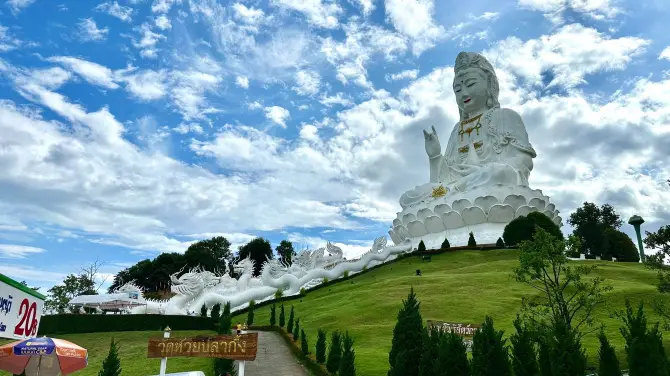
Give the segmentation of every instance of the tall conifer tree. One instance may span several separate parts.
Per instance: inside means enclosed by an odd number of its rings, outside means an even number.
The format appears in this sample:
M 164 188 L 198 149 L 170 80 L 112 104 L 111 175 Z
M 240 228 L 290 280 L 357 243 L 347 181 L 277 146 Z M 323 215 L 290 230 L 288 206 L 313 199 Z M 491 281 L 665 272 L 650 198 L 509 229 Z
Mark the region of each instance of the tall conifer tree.
M 394 328 L 391 349 L 389 355 L 389 360 L 390 368 L 388 374 L 390 376 L 418 376 L 423 344 L 423 321 L 420 312 L 420 306 L 412 287 L 407 299 L 403 301 L 403 306 L 399 312 L 397 318 L 397 322 Z M 404 351 L 406 359 L 400 364 L 396 364 L 396 358 Z

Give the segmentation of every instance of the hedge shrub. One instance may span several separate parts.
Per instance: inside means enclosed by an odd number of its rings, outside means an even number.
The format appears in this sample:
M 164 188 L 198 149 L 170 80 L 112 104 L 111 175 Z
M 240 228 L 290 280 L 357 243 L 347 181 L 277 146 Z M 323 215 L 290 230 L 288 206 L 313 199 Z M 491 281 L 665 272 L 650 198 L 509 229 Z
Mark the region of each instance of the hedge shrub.
M 39 329 L 38 335 L 108 332 L 127 331 L 161 331 L 168 326 L 173 330 L 214 330 L 214 322 L 208 317 L 177 315 L 140 314 L 114 315 L 59 314 L 42 316 Z
M 557 238 L 563 239 L 563 235 L 559 227 L 548 217 L 542 213 L 538 212 L 532 212 L 527 215 L 516 218 L 506 225 L 503 234 L 504 243 L 509 246 L 516 246 L 522 241 L 527 240 L 531 240 L 536 230 L 536 226 L 542 228 Z

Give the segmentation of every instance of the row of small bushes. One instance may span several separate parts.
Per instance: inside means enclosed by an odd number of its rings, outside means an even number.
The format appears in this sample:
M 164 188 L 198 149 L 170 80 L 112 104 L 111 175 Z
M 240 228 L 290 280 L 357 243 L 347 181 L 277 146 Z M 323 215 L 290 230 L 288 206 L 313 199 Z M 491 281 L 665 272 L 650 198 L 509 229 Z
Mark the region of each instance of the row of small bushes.
M 353 340 L 349 335 L 348 331 L 342 334 L 338 331 L 331 332 L 331 339 L 327 357 L 326 356 L 327 347 L 325 330 L 319 328 L 314 354 L 310 353 L 308 339 L 304 329 L 300 328 L 300 318 L 296 317 L 294 307 L 292 305 L 287 322 L 284 304 L 281 303 L 278 323 L 276 312 L 278 307 L 274 303 L 270 308 L 270 317 L 269 326 L 256 326 L 252 328 L 259 330 L 270 330 L 278 332 L 284 339 L 291 350 L 299 359 L 303 360 L 308 369 L 315 375 L 322 376 L 336 375 L 343 376 L 355 376 L 355 352 L 353 348 Z
M 168 326 L 173 330 L 214 330 L 214 323 L 210 318 L 178 315 L 139 314 L 135 315 L 94 315 L 74 314 L 42 315 L 38 335 L 44 335 L 105 332 L 130 331 L 161 331 Z

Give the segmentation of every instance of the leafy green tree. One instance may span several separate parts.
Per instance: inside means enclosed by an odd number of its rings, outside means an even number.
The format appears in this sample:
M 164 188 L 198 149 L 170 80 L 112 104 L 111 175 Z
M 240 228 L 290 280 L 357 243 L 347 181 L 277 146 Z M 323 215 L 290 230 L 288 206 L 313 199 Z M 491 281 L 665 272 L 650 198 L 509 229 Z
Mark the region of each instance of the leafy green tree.
M 467 359 L 467 349 L 462 337 L 455 333 L 451 332 L 447 332 L 440 336 L 438 351 L 438 357 L 434 365 L 435 369 L 435 375 L 440 376 L 470 376 L 468 357 Z
M 285 313 L 284 304 L 282 303 L 280 308 L 279 323 L 279 324 L 282 329 L 285 325 Z
M 424 240 L 421 240 L 418 246 L 418 252 L 424 252 L 426 251 L 426 247 L 423 241 Z
M 221 304 L 218 303 L 213 306 L 211 311 L 210 313 L 210 317 L 216 322 L 218 322 L 220 318 L 220 316 Z
M 270 324 L 271 326 L 275 326 L 276 322 L 276 305 L 274 304 L 273 303 L 270 309 Z
M 309 348 L 306 333 L 305 335 L 304 329 L 301 329 L 300 335 L 301 345 L 301 350 L 305 356 L 309 354 Z
M 525 216 L 521 216 L 516 218 L 506 225 L 503 234 L 504 243 L 509 246 L 516 246 L 526 240 L 531 240 L 535 232 L 538 227 L 543 229 L 559 239 L 563 239 L 563 235 L 559 226 L 554 223 L 551 219 L 542 213 L 536 212 L 532 212 Z
M 289 319 L 287 325 L 287 331 L 288 333 L 292 333 L 293 332 L 294 322 L 295 317 L 294 316 L 294 306 L 291 306 L 291 310 L 289 315 Z
M 207 308 L 204 302 L 200 309 L 200 316 L 203 317 L 207 317 Z
M 292 261 L 296 253 L 291 242 L 287 240 L 282 240 L 278 246 L 276 247 L 276 251 L 279 258 L 283 265 L 292 265 Z
M 499 248 L 504 248 L 505 246 L 505 244 L 502 238 L 500 237 L 499 237 L 496 242 L 496 247 Z
M 519 267 L 515 269 L 513 274 L 517 281 L 527 284 L 540 292 L 538 296 L 528 299 L 524 298 L 521 311 L 525 319 L 529 320 L 535 327 L 540 326 L 547 331 L 551 331 L 556 321 L 566 323 L 568 332 L 573 329 L 578 331 L 583 324 L 592 325 L 592 313 L 597 306 L 604 302 L 604 294 L 611 290 L 611 286 L 606 285 L 601 277 L 586 278 L 596 269 L 596 265 L 584 265 L 570 266 L 566 255 L 570 249 L 579 249 L 579 239 L 571 235 L 567 240 L 558 239 L 539 227 L 531 240 L 522 242 L 519 248 Z
M 547 340 L 544 336 L 540 336 L 537 343 L 538 345 L 538 367 L 540 371 L 540 376 L 552 376 L 551 360 L 550 356 L 549 345 Z
M 445 239 L 441 245 L 441 249 L 448 249 L 450 248 L 450 244 L 447 238 L 445 238 Z
M 389 360 L 390 368 L 388 374 L 390 376 L 417 376 L 419 371 L 419 367 L 421 356 L 421 351 L 423 344 L 423 321 L 420 312 L 420 306 L 412 287 L 407 299 L 403 301 L 403 306 L 397 316 L 397 322 L 394 328 L 391 349 L 389 355 Z M 401 364 L 397 361 L 397 355 L 404 352 L 406 357 Z
M 610 343 L 605 335 L 604 331 L 600 331 L 598 338 L 600 343 L 599 353 L 598 351 L 599 361 L 599 369 L 598 376 L 623 376 L 619 366 L 619 361 L 616 355 L 615 349 Z
M 254 321 L 254 317 L 255 301 L 253 300 L 252 299 L 249 303 L 248 308 L 247 325 L 249 326 L 253 325 Z
M 622 223 L 620 217 L 609 204 L 605 204 L 598 208 L 594 203 L 584 202 L 583 206 L 579 208 L 569 216 L 568 223 L 574 228 L 573 235 L 578 236 L 582 239 L 581 249 L 581 253 L 597 256 L 607 256 L 609 246 L 608 244 L 607 229 L 611 229 L 618 230 Z
M 510 336 L 511 348 L 511 358 L 513 374 L 516 376 L 539 376 L 539 369 L 537 361 L 537 357 L 534 344 L 535 340 L 534 336 L 527 326 L 523 325 L 521 320 L 518 316 L 514 322 L 516 332 Z
M 239 247 L 237 258 L 244 259 L 248 257 L 254 262 L 254 270 L 253 275 L 258 276 L 264 263 L 273 258 L 273 251 L 270 242 L 263 238 L 259 237 L 252 240 L 248 243 Z
M 229 334 L 232 327 L 232 322 L 231 309 L 230 302 L 227 302 L 224 306 L 224 310 L 220 317 L 218 333 L 221 334 Z
M 222 270 L 225 268 L 227 260 L 231 256 L 230 243 L 225 237 L 218 236 L 211 239 L 198 241 L 190 245 L 184 254 L 187 266 L 190 268 L 200 267 L 207 271 L 214 272 Z
M 347 330 L 343 338 L 343 352 L 338 371 L 338 376 L 356 376 L 355 361 L 355 353 L 353 347 L 354 342 Z
M 317 363 L 321 364 L 325 363 L 326 359 L 326 333 L 324 329 L 319 329 L 317 333 L 316 352 L 315 356 Z
M 299 323 L 300 319 L 298 317 L 295 321 L 295 323 L 293 331 L 293 341 L 298 341 L 299 337 L 299 333 L 300 327 Z
M 630 302 L 626 300 L 626 308 L 625 312 L 621 317 L 623 324 L 620 330 L 625 340 L 626 344 L 625 348 L 628 359 L 629 376 L 667 376 L 669 372 L 668 360 L 662 342 L 662 338 L 658 328 L 658 323 L 650 330 L 648 326 L 642 303 L 640 303 L 636 312 L 634 312 Z
M 468 243 L 468 247 L 476 247 L 477 245 L 473 232 L 470 232 L 469 235 Z
M 650 255 L 645 257 L 645 261 L 646 265 L 658 271 L 659 280 L 658 291 L 665 293 L 670 292 L 670 267 L 664 263 L 666 258 L 670 257 L 670 225 L 659 227 L 659 230 L 655 232 L 645 232 L 646 236 L 644 240 L 645 246 L 649 249 L 654 249 L 659 252 L 655 255 Z M 668 322 L 670 319 L 670 315 L 664 312 L 660 312 Z
M 342 356 L 342 344 L 341 342 L 342 338 L 340 332 L 336 330 L 332 332 L 331 337 L 330 345 L 326 365 L 327 370 L 332 374 L 336 373 L 339 369 Z
M 118 349 L 113 338 L 112 338 L 108 355 L 103 362 L 102 367 L 97 376 L 119 376 L 122 374 L 122 370 L 119 356 L 118 355 Z
M 507 376 L 511 375 L 510 370 L 509 355 L 505 344 L 506 340 L 503 339 L 504 331 L 496 331 L 494 327 L 492 317 L 486 316 L 485 321 L 480 329 L 476 331 L 473 337 L 471 371 L 471 375 L 476 376 Z

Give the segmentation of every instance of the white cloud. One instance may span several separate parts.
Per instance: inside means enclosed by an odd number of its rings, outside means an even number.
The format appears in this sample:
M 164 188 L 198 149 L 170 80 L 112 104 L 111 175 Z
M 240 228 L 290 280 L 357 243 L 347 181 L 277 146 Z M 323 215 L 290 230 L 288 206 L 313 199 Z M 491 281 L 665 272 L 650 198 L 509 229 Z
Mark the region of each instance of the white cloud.
M 562 23 L 563 19 L 561 14 L 567 10 L 585 14 L 597 20 L 610 19 L 623 12 L 622 9 L 616 6 L 617 0 L 519 0 L 518 5 L 523 8 L 546 13 L 548 17 L 558 23 Z
M 0 269 L 2 269 L 4 274 L 5 274 L 11 278 L 18 280 L 24 280 L 30 282 L 32 287 L 36 284 L 42 284 L 40 287 L 44 287 L 45 290 L 59 283 L 61 283 L 66 276 L 66 273 L 60 273 L 47 270 L 42 270 L 23 265 L 4 264 L 0 264 Z
M 524 42 L 514 36 L 498 43 L 496 47 L 490 49 L 486 53 L 497 66 L 509 70 L 518 76 L 528 80 L 532 83 L 538 85 L 542 83 L 542 72 L 552 72 L 553 78 L 547 86 L 561 86 L 570 87 L 584 83 L 586 75 L 601 71 L 622 70 L 630 62 L 632 58 L 644 52 L 646 47 L 651 42 L 637 37 L 623 37 L 614 39 L 594 29 L 585 27 L 579 24 L 564 25 L 553 34 Z
M 236 18 L 248 24 L 256 25 L 262 22 L 265 17 L 264 13 L 261 9 L 255 8 L 249 8 L 243 4 L 239 3 L 234 3 L 232 7 L 235 13 Z
M 269 107 L 265 107 L 265 114 L 266 118 L 272 121 L 276 124 L 281 126 L 283 128 L 287 128 L 286 121 L 290 116 L 289 110 L 279 106 L 271 106 Z
M 330 107 L 335 104 L 338 104 L 347 107 L 353 105 L 353 101 L 349 97 L 345 97 L 345 96 L 342 92 L 338 92 L 335 96 L 329 96 L 324 93 L 319 100 L 320 103 L 328 107 Z
M 31 5 L 36 0 L 6 0 L 6 4 L 10 9 L 13 14 L 16 15 L 22 10 L 27 7 Z
M 412 40 L 412 48 L 415 55 L 419 55 L 424 51 L 434 46 L 445 34 L 445 30 L 441 25 L 437 25 L 434 19 L 434 0 L 385 0 L 386 13 L 388 18 L 397 30 L 408 37 Z
M 659 60 L 661 59 L 665 59 L 670 61 L 670 46 L 668 47 L 666 47 L 661 53 L 658 58 Z
M 335 1 L 329 0 L 271 0 L 271 5 L 290 10 L 302 13 L 306 17 L 308 22 L 315 26 L 325 28 L 336 28 L 339 24 L 338 16 L 344 11 Z
M 202 119 L 209 113 L 220 111 L 211 106 L 206 96 L 206 94 L 216 89 L 221 81 L 220 76 L 213 74 L 193 69 L 186 71 L 172 73 L 174 83 L 171 89 L 171 96 L 173 103 L 186 121 Z
M 41 69 L 33 70 L 30 75 L 30 78 L 40 85 L 53 90 L 57 89 L 60 87 L 71 78 L 71 73 L 59 67 L 51 67 L 53 68 Z
M 151 30 L 151 24 L 145 23 L 140 26 L 138 30 L 141 35 L 141 39 L 138 41 L 133 39 L 133 44 L 135 48 L 140 49 L 140 56 L 147 58 L 156 58 L 158 50 L 155 45 L 161 40 L 165 40 L 167 38 L 163 35 L 155 32 Z
M 239 87 L 247 89 L 249 86 L 249 81 L 248 77 L 244 76 L 237 76 L 236 79 L 236 85 Z
M 154 1 L 151 8 L 153 13 L 168 13 L 174 4 L 181 4 L 181 0 L 154 0 Z
M 389 74 L 385 75 L 385 79 L 390 82 L 393 81 L 409 79 L 409 80 L 413 80 L 417 78 L 419 72 L 416 68 L 412 70 L 407 70 L 400 72 L 392 74 Z
M 174 128 L 173 127 L 173 131 L 178 133 L 181 134 L 193 133 L 200 134 L 204 133 L 203 127 L 196 123 L 183 123 L 178 126 Z
M 319 139 L 318 133 L 318 129 L 315 125 L 306 124 L 301 127 L 300 132 L 299 134 L 300 138 L 310 141 L 318 141 Z
M 122 72 L 124 73 L 117 74 L 118 80 L 126 83 L 126 89 L 134 96 L 139 99 L 148 101 L 160 99 L 166 95 L 168 90 L 167 81 L 167 73 L 163 71 L 143 70 L 136 73 L 133 69 L 132 73 Z
M 0 244 L 0 258 L 19 259 L 23 259 L 33 254 L 37 254 L 47 251 L 41 248 L 27 246 L 7 244 Z
M 13 50 L 21 46 L 21 41 L 14 37 L 8 32 L 8 28 L 0 25 L 0 52 L 5 52 Z
M 79 38 L 83 41 L 100 41 L 105 40 L 109 30 L 108 28 L 99 29 L 95 21 L 91 18 L 87 18 L 82 20 L 77 24 L 78 28 L 78 32 Z
M 166 30 L 171 29 L 172 25 L 169 19 L 165 14 L 162 14 L 155 18 L 154 23 L 158 28 L 162 30 Z
M 374 1 L 376 0 L 350 0 L 348 1 L 352 2 L 357 5 L 365 16 L 369 16 L 375 8 Z
M 296 73 L 295 80 L 297 85 L 293 87 L 294 91 L 300 95 L 313 95 L 319 92 L 321 79 L 319 74 L 315 71 L 301 70 Z
M 252 110 L 262 109 L 263 107 L 263 106 L 259 101 L 255 101 L 250 103 L 249 102 L 248 107 L 251 111 Z
M 47 58 L 48 61 L 59 63 L 76 73 L 90 83 L 96 85 L 109 89 L 115 89 L 119 87 L 114 81 L 114 76 L 112 70 L 102 65 L 73 57 L 63 56 Z
M 130 7 L 119 5 L 117 1 L 112 2 L 107 2 L 99 4 L 95 9 L 96 10 L 105 12 L 110 15 L 119 19 L 124 22 L 132 22 L 132 17 L 133 9 Z

